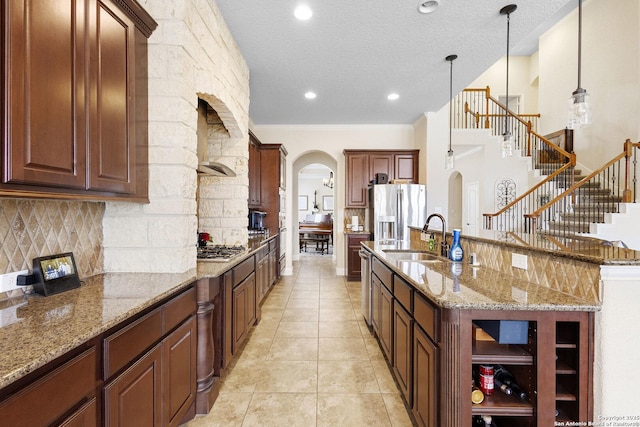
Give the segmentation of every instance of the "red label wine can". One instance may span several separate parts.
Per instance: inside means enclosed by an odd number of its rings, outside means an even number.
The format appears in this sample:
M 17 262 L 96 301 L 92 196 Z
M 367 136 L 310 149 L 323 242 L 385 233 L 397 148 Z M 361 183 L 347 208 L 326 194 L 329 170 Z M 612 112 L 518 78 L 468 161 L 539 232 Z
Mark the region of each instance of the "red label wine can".
M 479 383 L 480 389 L 484 394 L 485 396 L 489 396 L 493 394 L 494 388 L 494 369 L 492 365 L 479 365 Z

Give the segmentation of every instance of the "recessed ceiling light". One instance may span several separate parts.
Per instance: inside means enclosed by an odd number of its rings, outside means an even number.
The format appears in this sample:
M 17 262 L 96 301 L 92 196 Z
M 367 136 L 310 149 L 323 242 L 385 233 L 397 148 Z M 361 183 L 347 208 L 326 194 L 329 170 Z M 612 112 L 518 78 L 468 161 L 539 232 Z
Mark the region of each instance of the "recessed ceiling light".
M 440 3 L 440 0 L 424 0 L 419 3 L 418 10 L 421 13 L 426 14 L 434 12 L 438 7 Z
M 306 92 L 304 96 L 305 96 L 306 99 L 315 99 L 317 95 L 314 92 L 310 91 L 308 92 Z
M 294 14 L 295 17 L 300 20 L 307 20 L 311 18 L 313 13 L 309 6 L 305 5 L 300 5 L 295 9 Z
M 396 100 L 400 97 L 399 96 L 397 93 L 392 93 L 387 96 L 388 101 L 389 100 Z

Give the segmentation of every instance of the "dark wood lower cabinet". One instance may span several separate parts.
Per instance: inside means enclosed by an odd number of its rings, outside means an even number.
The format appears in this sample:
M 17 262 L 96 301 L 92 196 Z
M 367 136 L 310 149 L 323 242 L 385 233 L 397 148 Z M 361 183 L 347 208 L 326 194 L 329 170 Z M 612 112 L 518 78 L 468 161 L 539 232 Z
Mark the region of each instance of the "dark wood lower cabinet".
M 105 387 L 104 393 L 105 403 L 105 426 L 154 426 L 162 424 L 162 371 L 161 367 L 162 359 L 162 345 L 160 342 L 123 373 Z
M 94 405 L 91 413 L 91 406 L 87 407 L 82 403 L 95 400 L 98 376 L 99 351 L 93 346 L 83 352 L 72 357 L 56 368 L 36 379 L 24 387 L 12 393 L 0 403 L 0 424 L 6 423 L 15 426 L 33 426 L 50 425 L 55 423 L 62 418 L 71 425 L 77 425 L 78 420 L 85 419 L 92 423 L 96 423 L 97 413 Z
M 361 280 L 361 259 L 359 254 L 361 247 L 360 242 L 371 240 L 371 235 L 368 233 L 346 233 L 347 273 L 347 281 L 357 281 Z
M 437 360 L 437 348 L 422 329 L 414 323 L 413 332 L 413 397 L 412 412 L 418 425 L 433 427 L 437 426 L 437 405 L 439 401 L 437 393 L 437 380 L 436 376 Z
M 234 288 L 232 297 L 233 303 L 233 353 L 235 354 L 246 338 L 251 326 L 255 323 L 256 317 L 256 287 L 255 274 L 253 273 L 248 277 L 239 285 Z
M 196 324 L 196 318 L 192 317 L 167 337 L 163 342 L 163 393 L 164 419 L 168 426 L 177 426 L 181 424 L 182 417 L 189 411 L 196 394 L 196 351 L 197 347 Z
M 104 392 L 105 416 L 105 425 L 112 426 L 134 425 L 139 426 L 154 426 L 159 425 L 178 426 L 187 412 L 192 411 L 195 415 L 194 403 L 196 391 L 196 317 L 192 316 L 107 385 Z
M 380 332 L 378 336 L 384 353 L 389 363 L 393 365 L 394 362 L 393 357 L 393 316 L 394 318 L 393 309 L 393 295 L 383 284 L 380 288 Z
M 412 387 L 412 363 L 413 357 L 412 350 L 412 328 L 413 322 L 410 314 L 404 309 L 400 303 L 394 300 L 393 321 L 393 369 L 400 389 L 408 404 L 411 405 L 413 392 Z

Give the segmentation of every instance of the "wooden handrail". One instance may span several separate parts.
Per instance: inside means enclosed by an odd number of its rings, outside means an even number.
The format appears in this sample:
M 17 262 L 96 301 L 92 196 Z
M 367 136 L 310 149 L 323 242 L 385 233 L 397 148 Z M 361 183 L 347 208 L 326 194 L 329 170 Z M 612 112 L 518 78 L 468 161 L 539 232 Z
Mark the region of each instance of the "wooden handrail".
M 617 162 L 625 158 L 627 162 L 631 154 L 633 147 L 640 147 L 640 143 L 631 143 L 631 141 L 627 139 L 624 146 L 624 151 L 618 155 L 601 167 L 573 185 L 547 203 L 538 208 L 534 213 L 524 214 L 524 217 L 529 218 L 536 218 L 544 211 L 569 194 L 573 193 L 588 182 L 594 177 L 600 174 Z M 625 188 L 624 192 L 630 191 L 627 180 L 625 178 Z M 628 165 L 625 173 L 628 174 Z
M 504 105 L 490 95 L 490 89 L 488 86 L 482 89 L 478 88 L 468 88 L 463 90 L 463 92 L 478 92 L 484 94 L 486 104 L 485 108 L 488 113 L 489 109 L 489 101 L 491 101 L 503 110 L 507 111 L 508 115 L 521 123 L 528 130 L 527 151 L 527 155 L 531 155 L 531 142 L 530 137 L 532 133 L 535 136 L 547 146 L 570 161 L 570 157 L 569 153 L 560 147 L 554 144 L 546 138 L 532 130 L 531 121 L 526 121 L 522 118 L 540 118 L 541 114 L 516 114 L 511 111 Z M 497 114 L 484 114 L 471 111 L 466 101 L 464 107 L 466 113 L 470 114 L 475 118 L 476 126 L 480 121 L 481 117 L 485 117 L 485 128 L 490 128 L 490 123 L 489 118 L 494 117 L 500 117 L 503 115 Z

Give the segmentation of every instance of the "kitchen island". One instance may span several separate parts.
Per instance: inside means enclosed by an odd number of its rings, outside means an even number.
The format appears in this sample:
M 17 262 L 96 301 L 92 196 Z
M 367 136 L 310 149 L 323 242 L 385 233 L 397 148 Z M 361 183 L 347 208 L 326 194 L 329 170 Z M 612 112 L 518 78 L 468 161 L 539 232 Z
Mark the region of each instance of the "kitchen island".
M 557 421 L 584 421 L 593 419 L 591 369 L 593 357 L 593 315 L 600 307 L 599 303 L 570 295 L 491 269 L 452 262 L 404 244 L 388 245 L 366 242 L 361 245 L 372 254 L 371 280 L 372 326 L 391 370 L 418 425 L 431 426 L 464 426 L 470 424 L 473 416 L 492 416 L 497 425 L 547 426 Z M 527 396 L 524 400 L 496 392 L 479 404 L 471 404 L 471 382 L 480 365 L 502 366 L 514 375 Z M 567 373 L 556 369 L 555 354 L 567 365 Z M 484 329 L 496 335 L 492 338 Z
M 425 425 L 467 425 L 472 415 L 493 415 L 498 425 L 501 416 L 511 425 L 551 425 L 555 422 L 572 420 L 591 421 L 615 414 L 637 415 L 632 386 L 640 376 L 635 350 L 637 345 L 627 339 L 636 333 L 640 320 L 634 301 L 639 297 L 640 271 L 640 253 L 614 244 L 593 239 L 566 240 L 553 238 L 527 240 L 527 236 L 504 235 L 463 236 L 464 254 L 477 253 L 480 266 L 472 267 L 467 261 L 452 269 L 453 263 L 432 254 L 411 261 L 410 251 L 428 253 L 428 242 L 422 239 L 421 229 L 415 228 L 411 230 L 411 243 L 403 247 L 386 247 L 369 242 L 362 245 L 383 268 L 381 274 L 372 273 L 372 302 L 380 312 L 376 331 L 375 308 L 372 328 L 378 339 L 399 384 L 409 383 L 402 378 L 411 379 L 412 373 L 406 366 L 414 366 L 413 376 L 430 360 L 433 365 L 431 375 L 422 369 L 422 380 L 413 382 L 413 391 L 407 387 L 407 401 L 419 423 Z M 480 363 L 496 364 L 495 354 L 488 358 L 475 352 L 479 348 L 487 348 L 478 325 L 484 320 L 501 321 L 508 320 L 527 321 L 529 326 L 528 357 L 511 359 L 510 369 L 522 377 L 530 399 L 522 406 L 510 401 L 487 405 L 472 405 L 466 391 L 467 380 Z M 415 409 L 420 395 L 415 387 L 431 377 L 433 402 L 446 402 L 446 407 Z M 435 424 L 420 419 L 420 409 L 440 420 Z M 398 349 L 413 349 L 411 356 L 398 358 Z M 580 361 L 557 366 L 553 356 L 558 354 L 563 362 Z M 626 387 L 614 378 L 631 378 Z M 617 373 L 613 378 L 604 371 Z

